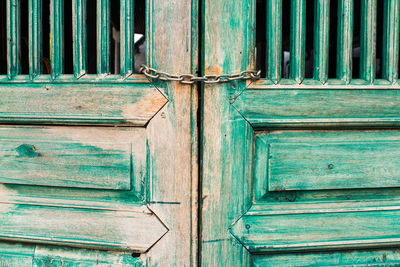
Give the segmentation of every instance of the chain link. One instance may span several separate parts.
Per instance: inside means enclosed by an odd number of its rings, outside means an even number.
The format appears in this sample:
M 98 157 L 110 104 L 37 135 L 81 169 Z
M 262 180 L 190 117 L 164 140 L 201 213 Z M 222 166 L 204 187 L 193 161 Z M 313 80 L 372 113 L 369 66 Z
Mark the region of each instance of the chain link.
M 197 82 L 203 82 L 206 84 L 210 84 L 225 83 L 237 80 L 250 80 L 248 79 L 256 80 L 260 78 L 261 71 L 249 70 L 242 71 L 238 73 L 231 74 L 227 74 L 215 75 L 211 74 L 199 77 L 192 74 L 185 74 L 175 75 L 160 71 L 143 64 L 139 70 L 139 72 L 143 73 L 146 77 L 153 79 L 157 79 L 163 81 L 175 81 L 179 82 L 183 84 L 193 84 Z

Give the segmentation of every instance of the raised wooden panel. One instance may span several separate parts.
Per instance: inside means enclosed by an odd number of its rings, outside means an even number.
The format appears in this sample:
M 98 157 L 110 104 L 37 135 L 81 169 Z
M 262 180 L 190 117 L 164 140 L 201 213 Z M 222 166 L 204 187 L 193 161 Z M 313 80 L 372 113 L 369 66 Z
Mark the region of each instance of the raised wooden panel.
M 383 86 L 372 87 L 369 89 L 356 89 L 357 86 L 344 90 L 346 87 L 336 86 L 308 88 L 304 86 L 301 88 L 291 88 L 249 89 L 245 90 L 237 99 L 233 104 L 246 119 L 255 127 L 282 127 L 305 126 L 314 125 L 318 126 L 335 125 L 382 125 L 386 126 L 397 125 L 400 123 L 400 90 L 395 90 L 387 89 Z
M 252 252 L 266 252 L 332 249 L 345 248 L 354 248 L 378 246 L 391 246 L 400 245 L 400 211 L 399 206 L 392 206 L 380 207 L 378 203 L 373 207 L 363 209 L 361 204 L 352 210 L 327 209 L 328 204 L 321 203 L 318 209 L 308 209 L 303 206 L 306 210 L 300 211 L 286 211 L 276 205 L 275 209 L 278 213 L 263 210 L 254 206 L 255 211 L 251 210 L 237 221 L 230 230 L 233 235 L 248 249 Z
M 34 205 L 28 205 L 10 204 L 2 203 L 0 206 L 0 239 L 7 240 L 40 243 L 63 245 L 88 248 L 122 250 L 127 250 L 141 253 L 145 252 L 167 232 L 168 230 L 153 213 L 148 210 L 146 206 L 139 206 L 135 209 L 125 210 L 92 209 Z
M 7 184 L 42 185 L 58 187 L 126 190 L 139 189 L 137 185 L 142 183 L 146 172 L 146 138 L 143 131 L 139 128 L 125 127 L 118 128 L 110 127 L 72 127 L 54 126 L 32 127 L 14 126 L 0 126 L 0 183 Z
M 109 189 L 130 190 L 131 186 L 131 143 L 119 144 L 112 144 L 108 149 L 103 149 L 101 143 L 97 144 L 88 145 L 70 142 L 65 142 L 27 141 L 23 140 L 13 141 L 3 140 L 0 144 L 0 183 L 25 184 L 55 186 Z
M 263 160 L 268 161 L 268 191 L 299 190 L 314 190 L 337 189 L 400 187 L 400 167 L 398 163 L 400 159 L 400 142 L 395 139 L 400 139 L 400 133 L 396 131 L 389 132 L 385 135 L 381 134 L 380 138 L 376 138 L 371 131 L 338 131 L 305 131 L 297 133 L 297 141 L 289 140 L 293 135 L 289 131 L 285 136 L 285 132 L 281 132 L 275 135 L 276 139 L 269 145 L 268 154 L 258 156 L 259 161 Z M 306 137 L 310 134 L 314 139 Z M 302 137 L 309 140 L 304 142 Z M 260 145 L 267 145 L 264 141 Z
M 80 84 L 72 83 L 58 83 L 47 84 L 33 83 L 28 86 L 23 83 L 19 84 L 6 84 L 0 85 L 0 122 L 7 123 L 35 123 L 58 124 L 98 124 L 102 125 L 111 124 L 122 124 L 144 126 L 168 100 L 152 85 L 148 84 L 96 84 L 84 83 Z

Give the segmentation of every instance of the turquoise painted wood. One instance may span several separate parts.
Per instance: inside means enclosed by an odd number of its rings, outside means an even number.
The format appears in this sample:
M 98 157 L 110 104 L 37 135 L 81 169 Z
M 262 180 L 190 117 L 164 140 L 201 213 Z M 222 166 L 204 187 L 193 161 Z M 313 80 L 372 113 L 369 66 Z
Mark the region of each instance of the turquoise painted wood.
M 254 13 L 266 17 L 265 34 L 265 77 L 257 81 L 233 82 L 229 84 L 205 85 L 202 92 L 202 143 L 201 241 L 200 262 L 202 266 L 291 266 L 382 265 L 395 266 L 400 264 L 400 255 L 395 247 L 400 246 L 400 226 L 398 222 L 400 197 L 398 160 L 399 154 L 399 120 L 398 47 L 398 0 L 388 1 L 381 5 L 379 1 L 361 1 L 360 10 L 354 10 L 360 5 L 354 0 L 328 1 L 286 1 L 290 6 L 282 6 L 283 1 L 266 1 L 266 10 L 257 8 L 257 1 L 206 1 L 204 3 L 203 34 L 203 74 L 219 74 L 254 68 L 255 29 L 260 27 L 256 22 Z M 280 73 L 289 53 L 289 79 L 283 79 Z M 305 78 L 305 62 L 312 61 L 312 77 Z M 376 36 L 378 25 L 385 25 L 382 38 Z M 311 34 L 307 17 L 314 17 L 314 26 Z M 284 17 L 285 9 L 290 10 L 290 22 Z M 311 61 L 305 57 L 311 51 L 314 57 Z M 378 12 L 385 14 L 380 22 Z M 377 55 L 383 60 L 379 63 L 376 59 Z M 380 67 L 382 77 L 377 76 Z M 336 27 L 338 32 L 329 32 Z M 335 54 L 336 61 L 329 56 Z M 306 40 L 311 35 L 314 40 Z
M 197 266 L 198 252 L 197 244 L 198 158 L 197 129 L 197 86 L 151 81 L 137 73 L 135 35 L 140 32 L 145 38 L 146 64 L 173 73 L 195 73 L 197 68 L 198 38 L 198 1 L 177 0 L 172 5 L 169 1 L 99 0 L 89 2 L 84 0 L 51 0 L 47 3 L 42 0 L 5 0 L 5 26 L 0 30 L 7 33 L 6 49 L 8 70 L 0 76 L 0 266 Z M 96 26 L 95 38 L 89 39 L 93 35 L 91 24 Z M 91 10 L 92 3 L 97 6 Z

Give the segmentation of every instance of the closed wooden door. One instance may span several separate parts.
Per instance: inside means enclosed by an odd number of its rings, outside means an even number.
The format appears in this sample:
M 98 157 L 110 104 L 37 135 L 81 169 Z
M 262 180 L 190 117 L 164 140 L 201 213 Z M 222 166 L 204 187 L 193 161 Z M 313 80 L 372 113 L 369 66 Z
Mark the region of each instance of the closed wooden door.
M 28 1 L 8 0 L 1 2 L 0 136 L 0 265 L 5 266 L 154 266 L 189 266 L 195 264 L 197 250 L 196 246 L 197 222 L 195 217 L 197 196 L 197 157 L 196 126 L 197 94 L 194 86 L 148 80 L 145 76 L 137 73 L 135 58 L 154 67 L 173 73 L 191 73 L 195 71 L 197 44 L 197 1 L 174 1 L 173 6 L 167 1 L 102 0 L 92 1 L 32 0 Z M 137 34 L 146 41 L 136 41 Z
M 400 222 L 399 218 L 400 182 L 399 151 L 400 94 L 398 82 L 399 18 L 399 1 L 353 0 L 328 1 L 281 0 L 255 1 L 213 1 L 205 0 L 203 9 L 204 74 L 232 73 L 255 68 L 254 61 L 260 62 L 264 78 L 255 82 L 238 81 L 214 85 L 205 85 L 202 94 L 202 187 L 200 260 L 202 266 L 317 266 L 382 264 L 395 265 L 400 263 Z

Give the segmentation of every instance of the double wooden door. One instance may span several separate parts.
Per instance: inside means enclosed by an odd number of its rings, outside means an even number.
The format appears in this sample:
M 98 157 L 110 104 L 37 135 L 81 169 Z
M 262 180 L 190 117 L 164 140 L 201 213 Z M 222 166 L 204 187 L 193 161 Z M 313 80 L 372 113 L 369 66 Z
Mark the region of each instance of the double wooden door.
M 400 0 L 377 1 L 233 0 L 116 1 L 8 0 L 2 2 L 2 26 L 0 75 L 0 266 L 295 266 L 400 264 L 399 187 L 400 183 L 399 152 L 400 93 L 398 83 L 399 19 Z M 135 56 L 142 50 L 146 52 L 146 64 L 161 71 L 174 74 L 221 75 L 262 68 L 261 80 L 235 80 L 223 83 L 205 84 L 201 82 L 191 85 L 157 79 L 157 75 L 150 80 L 135 71 Z M 137 9 L 143 9 L 144 46 L 134 46 L 138 15 Z M 94 36 L 89 14 L 95 14 Z

